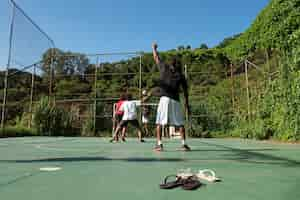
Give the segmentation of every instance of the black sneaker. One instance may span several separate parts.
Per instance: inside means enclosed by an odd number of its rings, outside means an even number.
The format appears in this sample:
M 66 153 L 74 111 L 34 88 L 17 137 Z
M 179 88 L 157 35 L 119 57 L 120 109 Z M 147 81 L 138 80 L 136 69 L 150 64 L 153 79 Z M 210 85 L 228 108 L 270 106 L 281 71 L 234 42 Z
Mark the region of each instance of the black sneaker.
M 191 151 L 191 149 L 188 145 L 184 144 L 186 145 L 182 145 L 181 148 L 182 151 Z
M 160 145 L 156 145 L 154 148 L 154 151 L 163 151 L 163 145 L 161 143 Z
M 143 139 L 140 140 L 141 143 L 145 143 L 145 140 Z
M 108 141 L 111 142 L 109 143 L 113 143 L 115 140 L 114 138 Z
M 125 142 L 126 142 L 125 138 L 122 138 L 122 141 Z

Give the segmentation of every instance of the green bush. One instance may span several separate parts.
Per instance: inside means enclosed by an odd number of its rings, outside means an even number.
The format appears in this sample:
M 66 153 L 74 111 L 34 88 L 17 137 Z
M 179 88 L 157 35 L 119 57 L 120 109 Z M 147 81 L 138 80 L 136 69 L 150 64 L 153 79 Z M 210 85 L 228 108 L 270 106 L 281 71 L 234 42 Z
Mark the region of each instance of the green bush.
M 75 129 L 72 125 L 74 121 L 74 118 L 73 113 L 62 108 L 60 108 L 56 106 L 51 105 L 50 102 L 49 98 L 45 97 L 40 100 L 40 101 L 35 108 L 34 113 L 34 126 L 41 135 L 62 136 L 73 136 L 77 134 Z
M 5 127 L 3 132 L 2 128 L 0 131 L 0 138 L 11 137 L 19 137 L 32 136 L 36 136 L 38 135 L 36 131 L 33 129 L 28 128 L 19 126 L 14 126 L 10 127 Z
M 90 117 L 84 121 L 81 132 L 81 136 L 94 136 L 94 131 L 95 133 L 94 127 L 94 123 L 92 117 Z

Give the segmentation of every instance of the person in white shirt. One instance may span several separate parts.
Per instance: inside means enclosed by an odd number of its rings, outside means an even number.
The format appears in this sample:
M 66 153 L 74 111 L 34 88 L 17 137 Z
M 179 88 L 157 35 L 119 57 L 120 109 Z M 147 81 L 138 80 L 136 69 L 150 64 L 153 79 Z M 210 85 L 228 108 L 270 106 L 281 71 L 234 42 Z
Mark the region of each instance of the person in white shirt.
M 148 125 L 150 122 L 151 107 L 149 105 L 143 104 L 142 107 L 142 122 L 145 133 L 146 136 L 150 136 L 149 133 Z M 152 91 L 151 90 L 148 94 L 146 90 L 143 90 L 142 94 L 143 96 L 143 98 L 147 98 L 147 96 L 149 95 L 150 93 L 150 96 Z
M 137 110 L 137 106 L 140 106 L 142 101 L 132 100 L 132 96 L 129 94 L 127 99 L 129 100 L 124 101 L 120 108 L 120 110 L 124 112 L 121 122 L 118 125 L 114 133 L 114 135 L 113 139 L 117 136 L 119 131 L 121 130 L 129 124 L 133 125 L 134 127 L 138 129 L 138 138 L 140 142 L 145 142 L 143 139 L 143 130 L 139 123 L 138 118 Z

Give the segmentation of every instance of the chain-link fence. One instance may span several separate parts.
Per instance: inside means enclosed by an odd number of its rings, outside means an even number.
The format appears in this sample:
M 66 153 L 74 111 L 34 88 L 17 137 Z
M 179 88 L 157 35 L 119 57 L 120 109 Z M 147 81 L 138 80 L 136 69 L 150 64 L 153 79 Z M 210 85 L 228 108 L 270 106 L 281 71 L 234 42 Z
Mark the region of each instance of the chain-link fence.
M 51 61 L 49 61 L 49 65 L 45 65 L 41 60 L 47 51 L 51 51 L 55 45 L 53 41 L 13 0 L 10 0 L 12 12 L 10 29 L 8 62 L 6 67 L 6 71 L 1 73 L 1 93 L 3 94 L 0 99 L 2 103 L 1 110 L 1 127 L 4 128 L 4 124 L 26 123 L 29 127 L 31 125 L 33 104 L 37 100 L 44 95 L 49 95 L 49 88 L 51 84 L 50 74 L 49 74 L 51 67 Z M 21 119 L 23 113 L 27 113 L 28 116 L 22 118 L 27 118 L 26 122 L 21 122 L 17 119 Z
M 114 104 L 118 101 L 122 93 L 130 93 L 137 100 L 141 99 L 143 90 L 149 90 L 157 85 L 159 74 L 157 67 L 149 61 L 150 57 L 140 52 L 105 53 L 89 55 L 64 52 L 55 48 L 53 40 L 12 0 L 12 13 L 7 70 L 1 74 L 1 91 L 3 95 L 0 100 L 2 101 L 1 112 L 1 126 L 21 124 L 30 128 L 33 124 L 33 111 L 36 103 L 44 96 L 50 97 L 52 103 L 58 107 L 62 108 L 72 115 L 72 130 L 84 135 L 97 135 L 104 132 L 111 133 L 114 126 L 113 113 Z M 209 132 L 225 132 L 234 128 L 234 120 L 244 118 L 249 121 L 257 116 L 260 109 L 261 99 L 266 92 L 268 83 L 277 75 L 276 68 L 270 67 L 279 65 L 276 61 L 268 59 L 270 55 L 266 52 L 256 56 L 254 61 L 249 58 L 242 62 L 233 64 L 221 63 L 205 65 L 197 62 L 184 63 L 183 67 L 189 86 L 190 102 L 192 110 L 191 116 L 186 116 L 188 134 L 192 136 L 203 137 L 209 136 Z M 154 135 L 156 109 L 159 99 L 156 95 L 146 102 L 151 109 L 151 115 L 149 125 L 151 132 L 149 136 Z M 142 115 L 142 108 L 139 112 L 140 120 Z

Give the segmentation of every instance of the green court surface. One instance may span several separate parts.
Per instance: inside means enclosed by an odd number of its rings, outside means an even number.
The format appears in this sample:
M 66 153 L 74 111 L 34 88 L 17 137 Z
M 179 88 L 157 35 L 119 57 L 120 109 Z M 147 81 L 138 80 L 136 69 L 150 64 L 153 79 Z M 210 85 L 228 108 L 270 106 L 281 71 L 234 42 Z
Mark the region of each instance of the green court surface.
M 42 200 L 64 199 L 77 200 L 101 199 L 160 200 L 164 199 L 181 200 L 215 200 L 225 199 L 232 200 L 265 200 L 270 199 L 274 200 L 281 199 L 298 200 L 300 196 L 300 145 L 280 144 L 234 139 L 191 139 L 187 141 L 194 151 L 188 152 L 182 152 L 177 150 L 180 144 L 180 140 L 164 140 L 165 152 L 158 153 L 152 151 L 155 141 L 149 138 L 145 144 L 138 143 L 136 139 L 129 139 L 127 143 L 110 144 L 107 138 L 56 138 L 39 137 L 33 138 L 0 139 L 0 192 L 2 200 L 15 200 L 19 199 Z M 169 190 L 159 190 L 159 184 L 165 176 L 176 173 L 180 169 L 190 168 L 194 170 L 209 168 L 215 170 L 217 174 L 224 181 L 217 183 L 207 183 L 196 191 L 185 191 L 180 188 Z M 43 167 L 60 167 L 62 170 L 49 172 L 39 170 Z

